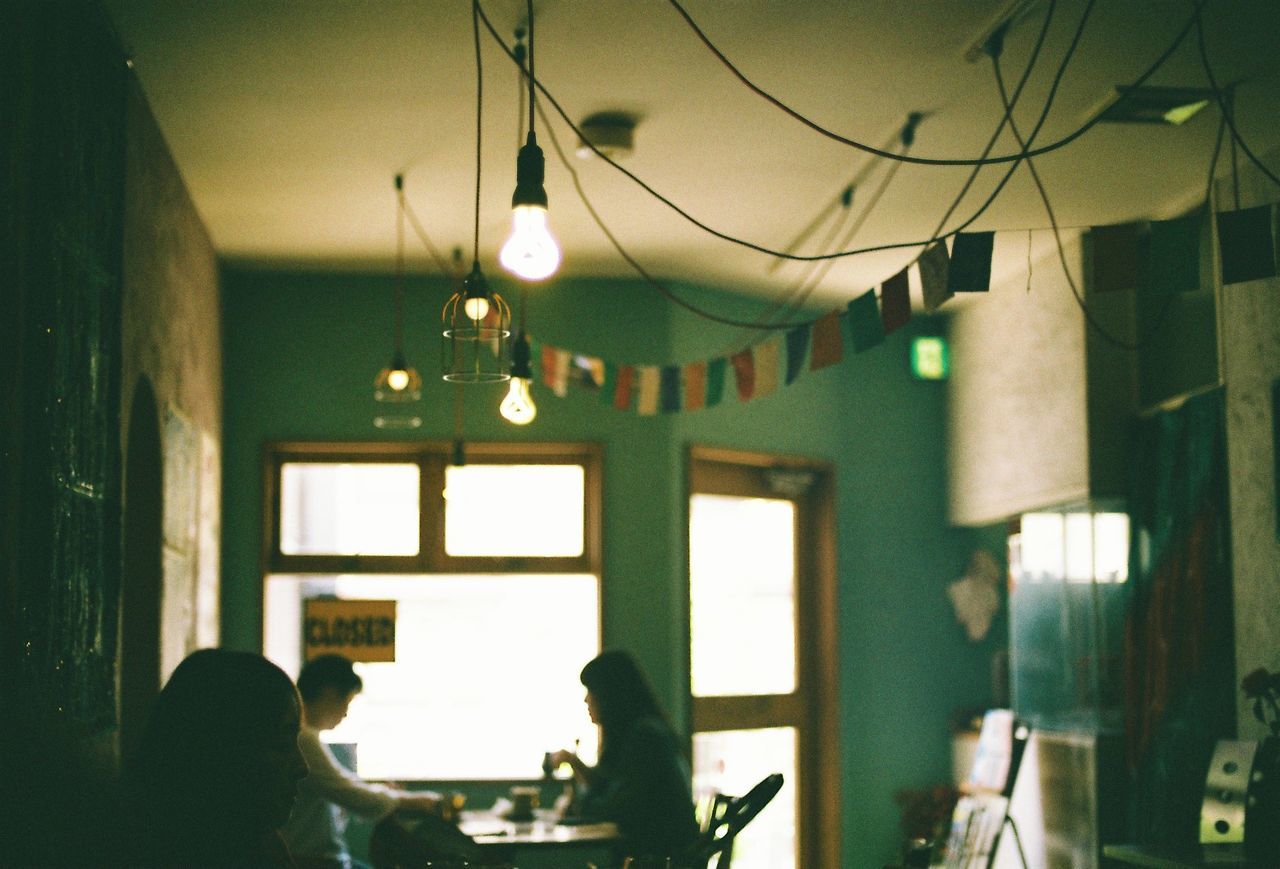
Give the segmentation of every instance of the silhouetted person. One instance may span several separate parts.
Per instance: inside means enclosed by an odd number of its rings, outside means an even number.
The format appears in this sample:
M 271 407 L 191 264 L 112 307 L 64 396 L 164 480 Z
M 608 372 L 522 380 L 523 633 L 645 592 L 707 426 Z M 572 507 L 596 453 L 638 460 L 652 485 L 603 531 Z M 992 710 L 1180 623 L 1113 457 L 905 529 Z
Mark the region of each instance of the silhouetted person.
M 410 792 L 366 781 L 342 766 L 320 738 L 320 732 L 334 728 L 346 717 L 350 703 L 363 688 L 363 681 L 347 658 L 337 655 L 321 655 L 310 660 L 302 669 L 297 682 L 303 705 L 303 723 L 299 743 L 310 772 L 300 784 L 299 797 L 293 813 L 282 832 L 297 865 L 310 869 L 350 869 L 353 863 L 344 835 L 347 812 L 371 819 L 380 819 L 398 809 L 432 813 L 439 808 L 440 795 L 430 792 Z
M 675 734 L 664 715 L 645 676 L 629 653 L 615 649 L 603 653 L 583 667 L 580 678 L 587 691 L 585 700 L 590 718 L 601 727 L 601 751 L 598 765 L 590 767 L 569 750 L 552 753 L 552 764 L 570 763 L 576 778 L 586 786 L 581 812 L 584 818 L 616 822 L 624 839 L 622 851 L 631 854 L 680 855 L 697 835 L 691 794 L 689 766 Z
M 308 770 L 297 745 L 302 707 L 290 677 L 259 654 L 207 648 L 190 654 L 175 670 L 156 700 L 140 747 L 127 772 L 131 797 L 132 829 L 136 844 L 133 865 L 156 867 L 280 867 L 293 865 L 278 831 L 290 815 L 299 782 Z

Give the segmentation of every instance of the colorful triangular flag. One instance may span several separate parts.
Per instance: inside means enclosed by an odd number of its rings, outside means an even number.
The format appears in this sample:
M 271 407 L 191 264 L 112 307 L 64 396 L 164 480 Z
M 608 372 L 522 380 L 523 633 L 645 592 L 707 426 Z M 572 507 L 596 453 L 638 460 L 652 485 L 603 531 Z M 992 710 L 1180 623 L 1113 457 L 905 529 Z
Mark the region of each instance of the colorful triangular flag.
M 932 313 L 953 296 L 948 286 L 948 274 L 949 260 L 945 241 L 939 240 L 924 250 L 918 261 L 925 310 Z
M 617 371 L 616 383 L 613 406 L 619 410 L 630 410 L 632 402 L 633 384 L 635 376 L 635 367 L 630 365 L 621 365 Z
M 848 323 L 855 351 L 861 353 L 883 342 L 884 338 L 883 326 L 876 302 L 875 290 L 871 289 L 848 303 Z
M 653 415 L 657 413 L 659 406 L 660 372 L 658 366 L 648 365 L 635 366 L 638 383 L 636 412 L 641 415 Z
M 1146 263 L 1144 289 L 1159 293 L 1172 293 L 1197 290 L 1200 284 L 1200 264 L 1199 247 L 1202 215 L 1200 210 L 1184 217 L 1165 221 L 1152 221 Z
M 805 358 L 810 339 L 811 325 L 807 324 L 791 328 L 786 334 L 786 369 L 785 382 L 788 386 L 795 381 L 803 370 Z
M 602 403 L 611 404 L 615 401 L 616 395 L 617 376 L 618 368 L 616 364 L 605 361 L 604 366 L 603 379 L 601 383 L 600 395 Z
M 684 369 L 684 409 L 689 411 L 701 409 L 706 406 L 707 364 L 704 360 L 685 364 Z
M 731 360 L 735 376 L 738 395 L 741 401 L 748 401 L 753 397 L 755 386 L 755 379 L 753 355 L 752 350 L 749 348 L 732 355 Z
M 1136 290 L 1140 285 L 1140 247 L 1138 225 L 1134 223 L 1092 227 L 1088 236 L 1091 248 L 1092 270 L 1092 291 L 1099 293 L 1105 293 L 1123 290 Z
M 989 232 L 957 233 L 953 239 L 950 261 L 947 273 L 947 293 L 970 292 L 989 292 L 994 232 Z
M 885 281 L 881 288 L 880 305 L 884 335 L 890 334 L 907 324 L 911 317 L 908 271 L 905 267 L 902 271 Z
M 842 332 L 839 318 L 841 312 L 837 310 L 827 313 L 814 322 L 812 326 L 810 368 L 815 371 L 841 362 L 843 358 L 843 345 Z
M 664 413 L 675 413 L 681 411 L 681 365 L 667 365 L 660 368 L 660 410 Z
M 1275 276 L 1277 272 L 1275 249 L 1275 237 L 1272 225 L 1273 206 L 1267 205 L 1216 214 L 1221 257 L 1222 279 L 1225 285 Z
M 773 394 L 777 390 L 779 383 L 780 342 L 775 338 L 756 345 L 752 348 L 754 375 L 755 373 L 754 392 L 754 397 L 763 397 Z
M 723 398 L 724 388 L 728 366 L 728 360 L 722 356 L 708 361 L 707 366 L 705 407 L 710 408 L 718 406 Z

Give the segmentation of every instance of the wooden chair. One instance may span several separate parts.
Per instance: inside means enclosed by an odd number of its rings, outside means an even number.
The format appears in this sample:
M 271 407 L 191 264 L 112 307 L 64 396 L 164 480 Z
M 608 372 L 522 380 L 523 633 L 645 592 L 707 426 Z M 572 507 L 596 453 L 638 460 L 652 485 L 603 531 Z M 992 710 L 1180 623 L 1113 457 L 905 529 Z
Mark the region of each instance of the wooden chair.
M 679 865 L 695 869 L 730 869 L 734 838 L 776 795 L 782 786 L 785 777 L 778 772 L 766 777 L 739 798 L 718 794 L 713 797 L 703 821 L 699 837 L 686 855 L 679 861 Z

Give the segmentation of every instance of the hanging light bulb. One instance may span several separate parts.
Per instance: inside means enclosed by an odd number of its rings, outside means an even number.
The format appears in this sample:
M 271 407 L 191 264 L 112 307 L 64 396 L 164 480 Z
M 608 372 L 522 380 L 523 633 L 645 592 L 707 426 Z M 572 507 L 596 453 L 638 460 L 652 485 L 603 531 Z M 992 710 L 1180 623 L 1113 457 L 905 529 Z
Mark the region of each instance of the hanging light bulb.
M 396 367 L 389 372 L 388 379 L 388 385 L 390 389 L 397 392 L 402 391 L 406 388 L 410 380 L 408 372 L 400 367 Z
M 532 422 L 536 417 L 537 409 L 530 392 L 530 380 L 523 378 L 513 377 L 510 382 L 510 387 L 506 396 L 500 406 L 500 412 L 503 418 L 516 425 L 524 425 Z
M 510 387 L 499 408 L 502 417 L 513 424 L 524 425 L 531 423 L 536 417 L 537 409 L 531 394 L 532 373 L 530 363 L 530 346 L 524 331 L 520 332 L 512 349 L 512 362 Z
M 517 162 L 517 185 L 512 199 L 513 215 L 513 233 L 500 251 L 500 261 L 505 269 L 526 280 L 542 280 L 552 275 L 559 266 L 561 256 L 559 248 L 549 230 L 547 218 L 547 197 L 544 186 L 545 160 L 534 133 L 529 131 L 526 143 L 519 151 Z
M 539 281 L 553 275 L 560 262 L 560 250 L 549 230 L 547 220 L 547 196 L 544 185 L 545 159 L 541 148 L 537 145 L 534 127 L 536 98 L 535 92 L 532 0 L 529 0 L 529 63 L 527 71 L 523 65 L 523 44 L 517 43 L 516 56 L 522 78 L 528 86 L 528 131 L 525 144 L 519 149 L 517 160 L 517 184 L 512 198 L 513 218 L 513 232 L 499 253 L 499 258 L 503 267 L 524 280 Z M 517 30 L 518 41 L 523 34 Z
M 467 317 L 475 321 L 482 321 L 488 314 L 490 307 L 488 283 L 481 272 L 478 263 L 473 263 L 473 269 L 464 280 L 464 311 Z

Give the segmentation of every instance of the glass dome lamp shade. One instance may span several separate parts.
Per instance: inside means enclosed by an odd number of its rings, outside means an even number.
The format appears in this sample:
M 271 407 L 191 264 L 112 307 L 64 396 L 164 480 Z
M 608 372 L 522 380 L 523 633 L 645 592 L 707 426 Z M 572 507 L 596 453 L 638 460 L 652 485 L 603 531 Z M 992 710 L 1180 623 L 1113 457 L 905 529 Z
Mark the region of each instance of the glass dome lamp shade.
M 533 281 L 542 280 L 554 274 L 560 263 L 561 256 L 559 248 L 549 230 L 547 218 L 547 197 L 544 186 L 545 160 L 534 133 L 529 131 L 526 144 L 519 151 L 517 162 L 517 184 L 512 198 L 513 216 L 512 234 L 502 248 L 499 259 L 504 268 L 523 279 Z
M 389 365 L 381 370 L 374 381 L 375 391 L 374 396 L 377 401 L 390 402 L 402 402 L 415 401 L 421 398 L 422 379 L 416 370 L 408 365 L 401 351 L 396 351 Z

